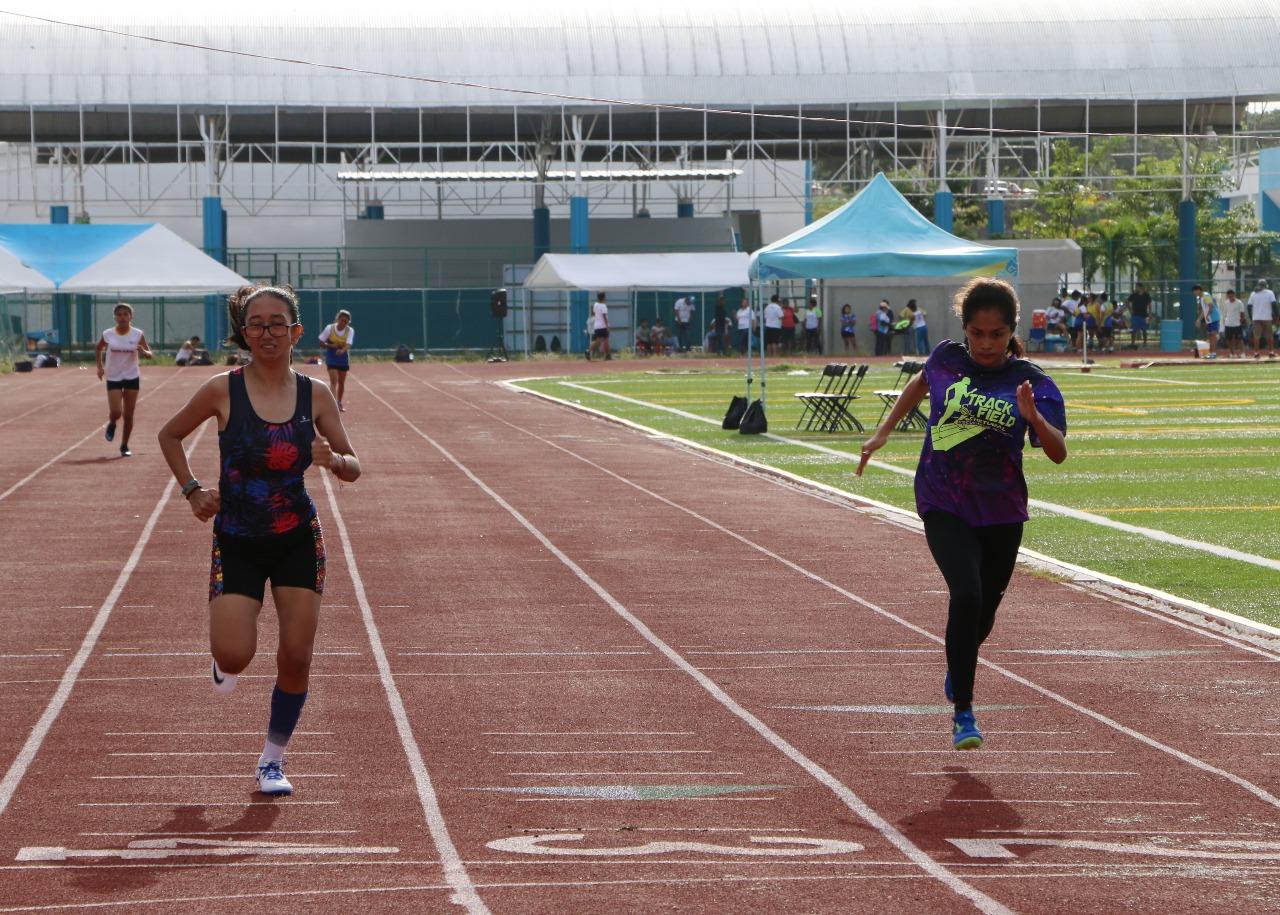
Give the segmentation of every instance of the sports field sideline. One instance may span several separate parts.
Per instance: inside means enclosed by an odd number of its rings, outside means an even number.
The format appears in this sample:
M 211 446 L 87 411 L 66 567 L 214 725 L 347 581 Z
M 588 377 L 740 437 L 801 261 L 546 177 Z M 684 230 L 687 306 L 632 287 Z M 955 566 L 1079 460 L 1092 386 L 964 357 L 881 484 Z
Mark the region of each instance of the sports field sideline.
M 151 444 L 157 428 L 214 369 L 145 369 L 133 459 L 102 442 L 103 396 L 87 372 L 0 377 L 7 455 L 0 482 L 0 911 L 405 912 L 725 911 L 824 912 L 1263 911 L 1280 895 L 1278 644 L 1199 624 L 1130 594 L 1019 569 L 978 673 L 987 743 L 977 754 L 952 751 L 941 685 L 945 590 L 917 530 L 899 518 L 508 387 L 530 364 L 357 364 L 348 385 L 347 425 L 367 472 L 354 486 L 311 475 L 331 558 L 306 720 L 288 749 L 296 795 L 280 801 L 254 794 L 252 773 L 273 673 L 274 622 L 264 613 L 259 656 L 230 697 L 211 692 L 204 604 L 210 545 Z M 1274 406 L 1274 367 L 1099 371 L 1087 379 L 1056 372 L 1070 404 L 1152 411 L 1136 416 L 1070 408 L 1073 454 L 1055 483 L 1032 461 L 1032 497 L 1089 509 L 1118 505 L 1116 491 L 1074 499 L 1074 487 L 1106 477 L 1107 454 L 1089 455 L 1090 442 L 1145 460 L 1180 439 L 1124 437 L 1191 417 L 1237 417 L 1243 454 L 1216 456 L 1208 431 L 1185 458 L 1231 464 L 1260 510 L 1269 505 L 1264 411 L 1236 415 L 1228 397 Z M 624 410 L 639 423 L 688 422 L 688 433 L 848 485 L 826 454 L 739 436 L 605 394 L 610 392 L 716 418 L 740 384 L 732 375 L 652 376 L 629 372 L 689 363 L 552 365 L 563 379 L 521 383 Z M 773 429 L 787 435 L 786 390 L 813 386 L 813 376 L 770 375 Z M 1220 562 L 1243 590 L 1275 572 L 1182 547 L 1201 567 Z M 217 443 L 206 427 L 192 447 L 195 472 L 212 478 Z M 861 481 L 880 500 L 900 503 L 899 476 L 879 471 Z M 1160 527 L 1210 541 L 1210 529 L 1174 528 L 1197 513 L 1171 511 Z M 885 462 L 906 468 L 919 437 L 903 436 Z M 1082 522 L 1038 514 L 1027 530 Z M 1166 387 L 1181 405 L 1167 417 L 1156 404 Z M 1214 382 L 1212 391 L 1174 383 L 1152 390 L 1152 380 Z M 1092 541 L 1114 542 L 1118 532 L 1084 525 Z M 1137 485 L 1161 494 L 1168 468 Z M 675 386 L 703 382 L 705 404 Z M 855 437 L 821 439 L 851 451 Z

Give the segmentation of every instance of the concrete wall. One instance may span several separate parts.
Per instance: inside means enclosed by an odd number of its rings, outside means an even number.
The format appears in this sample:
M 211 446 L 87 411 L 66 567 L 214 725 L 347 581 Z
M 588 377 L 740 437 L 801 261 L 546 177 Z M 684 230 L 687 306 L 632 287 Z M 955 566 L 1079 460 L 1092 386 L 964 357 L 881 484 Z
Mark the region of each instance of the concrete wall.
M 389 219 L 385 220 L 348 220 L 344 226 L 349 267 L 348 286 L 403 288 L 425 285 L 436 288 L 501 286 L 504 265 L 532 263 L 532 220 L 492 219 L 448 220 Z M 596 219 L 589 223 L 590 246 L 595 253 L 677 250 L 732 250 L 732 220 L 728 217 Z M 554 250 L 565 251 L 569 245 L 569 220 L 551 219 L 551 243 Z

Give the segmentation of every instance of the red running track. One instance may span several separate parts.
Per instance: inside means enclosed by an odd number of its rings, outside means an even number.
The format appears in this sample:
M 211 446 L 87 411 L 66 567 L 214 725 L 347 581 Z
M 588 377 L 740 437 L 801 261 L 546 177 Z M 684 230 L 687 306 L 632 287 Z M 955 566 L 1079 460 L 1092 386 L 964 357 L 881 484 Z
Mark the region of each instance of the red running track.
M 1080 587 L 1018 572 L 979 673 L 980 718 L 989 741 L 977 754 L 950 751 L 941 688 L 944 591 L 918 533 L 829 499 L 489 383 L 512 366 L 373 365 L 352 372 L 347 421 L 368 473 L 353 487 L 311 479 L 329 542 L 330 570 L 311 698 L 288 759 L 296 796 L 276 801 L 253 794 L 251 773 L 265 721 L 275 627 L 264 613 L 260 656 L 231 697 L 214 696 L 207 682 L 204 595 L 209 532 L 175 495 L 153 441 L 156 428 L 212 370 L 146 370 L 133 459 L 121 461 L 99 437 L 104 397 L 80 372 L 0 381 L 9 410 L 0 509 L 0 911 L 58 911 L 634 911 L 1257 911 L 1275 906 L 1280 863 L 1276 652 L 1137 609 Z M 207 430 L 196 446 L 197 473 L 213 478 L 216 439 Z

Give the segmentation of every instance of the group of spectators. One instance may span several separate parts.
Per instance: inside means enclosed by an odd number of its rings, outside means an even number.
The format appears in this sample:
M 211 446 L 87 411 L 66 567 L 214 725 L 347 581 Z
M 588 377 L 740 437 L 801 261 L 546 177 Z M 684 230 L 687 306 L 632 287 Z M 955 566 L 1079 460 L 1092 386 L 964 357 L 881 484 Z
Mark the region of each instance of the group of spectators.
M 1152 299 L 1142 283 L 1136 283 L 1132 293 L 1124 301 L 1115 301 L 1107 292 L 1085 293 L 1075 290 L 1054 299 L 1046 310 L 1046 333 L 1068 337 L 1072 351 L 1080 351 L 1083 346 L 1104 353 L 1115 352 L 1115 332 L 1126 329 L 1131 332 L 1131 349 L 1147 348 Z M 1265 279 L 1258 281 L 1247 301 L 1240 299 L 1235 289 L 1227 288 L 1220 303 L 1199 284 L 1193 286 L 1191 307 L 1195 308 L 1196 322 L 1207 338 L 1196 350 L 1204 349 L 1205 358 L 1217 358 L 1219 336 L 1226 342 L 1229 358 L 1245 358 L 1245 347 L 1252 343 L 1254 358 L 1260 358 L 1264 348 L 1275 359 L 1276 298 Z

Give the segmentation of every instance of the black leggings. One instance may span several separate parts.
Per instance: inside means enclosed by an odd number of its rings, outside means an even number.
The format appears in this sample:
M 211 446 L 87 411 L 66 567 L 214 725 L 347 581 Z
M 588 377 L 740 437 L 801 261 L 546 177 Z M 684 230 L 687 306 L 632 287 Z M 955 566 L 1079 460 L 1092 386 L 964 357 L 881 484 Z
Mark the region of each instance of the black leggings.
M 992 631 L 996 612 L 1013 572 L 1023 529 L 1022 523 L 972 527 L 959 517 L 946 512 L 934 511 L 923 516 L 926 538 L 933 557 L 949 588 L 950 598 L 946 638 L 946 652 L 956 710 L 971 708 L 979 647 Z

